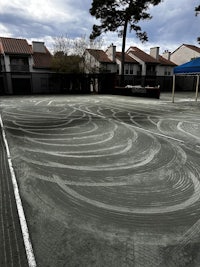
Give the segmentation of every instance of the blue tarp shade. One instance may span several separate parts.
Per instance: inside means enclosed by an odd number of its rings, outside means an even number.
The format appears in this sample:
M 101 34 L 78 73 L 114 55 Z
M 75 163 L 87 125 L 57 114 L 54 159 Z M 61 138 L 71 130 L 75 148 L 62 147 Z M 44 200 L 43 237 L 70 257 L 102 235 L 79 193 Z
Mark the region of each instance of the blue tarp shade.
M 181 65 L 174 68 L 174 74 L 193 74 L 191 73 L 195 74 L 200 73 L 200 57 L 198 58 L 197 58 L 191 61 Z
M 176 74 L 185 75 L 196 75 L 197 77 L 196 87 L 196 91 L 195 100 L 197 101 L 198 96 L 198 92 L 200 77 L 200 57 L 181 65 L 174 68 L 173 82 L 172 89 L 172 102 L 174 103 L 175 85 L 175 80 Z

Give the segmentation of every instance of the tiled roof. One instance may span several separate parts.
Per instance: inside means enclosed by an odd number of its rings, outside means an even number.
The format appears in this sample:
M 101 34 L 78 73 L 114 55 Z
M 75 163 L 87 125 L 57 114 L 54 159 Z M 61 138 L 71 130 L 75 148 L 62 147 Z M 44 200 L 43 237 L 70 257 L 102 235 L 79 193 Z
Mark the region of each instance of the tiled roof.
M 32 51 L 28 43 L 25 39 L 20 39 L 12 38 L 0 37 L 0 53 L 11 54 L 24 54 L 28 55 L 32 54 Z
M 129 63 L 138 64 L 138 62 L 127 54 L 126 52 L 125 55 L 125 63 Z M 121 60 L 122 52 L 116 52 L 116 59 L 117 57 L 120 61 Z
M 148 54 L 136 47 L 131 47 L 128 49 L 129 53 L 131 53 L 146 63 L 155 63 L 168 66 L 176 66 L 176 64 L 171 61 L 166 59 L 163 57 L 159 55 L 159 56 L 158 60 Z
M 158 61 L 154 58 L 148 54 L 136 47 L 132 47 L 134 46 L 130 47 L 127 52 L 132 54 L 141 60 L 146 63 L 158 63 Z
M 176 64 L 169 60 L 168 60 L 161 56 L 159 56 L 159 62 L 161 65 L 168 66 L 175 66 L 173 67 L 178 66 Z
M 45 46 L 46 52 L 47 53 L 43 53 L 35 52 L 33 54 L 34 68 L 51 68 L 52 60 L 52 56 L 46 47 Z
M 112 63 L 114 62 L 110 60 L 107 55 L 103 50 L 95 49 L 87 49 L 88 52 L 98 61 L 104 63 Z

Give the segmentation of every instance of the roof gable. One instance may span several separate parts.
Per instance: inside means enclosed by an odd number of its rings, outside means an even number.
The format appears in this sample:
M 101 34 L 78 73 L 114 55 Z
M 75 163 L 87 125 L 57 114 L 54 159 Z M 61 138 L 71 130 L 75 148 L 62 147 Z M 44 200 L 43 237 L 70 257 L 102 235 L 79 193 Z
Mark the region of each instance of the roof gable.
M 148 54 L 136 47 L 131 46 L 127 51 L 127 52 L 132 54 L 141 60 L 146 63 L 160 63 L 157 60 Z
M 174 67 L 177 66 L 175 63 L 167 59 L 166 59 L 163 57 L 159 55 L 159 62 L 161 65 L 170 66 Z
M 177 51 L 183 47 L 187 47 L 189 49 L 194 51 L 198 53 L 200 53 L 200 48 L 194 45 L 187 44 L 183 44 L 180 46 L 171 53 L 173 54 Z
M 28 43 L 25 39 L 20 39 L 12 38 L 0 37 L 0 53 L 11 54 L 23 54 L 28 55 L 32 54 L 32 51 Z
M 33 53 L 34 68 L 51 68 L 52 64 L 52 56 L 51 54 L 45 46 L 46 53 L 34 52 Z
M 114 62 L 110 60 L 107 55 L 103 50 L 95 49 L 87 49 L 87 50 L 90 54 L 91 55 L 98 61 L 102 63 L 112 63 Z
M 137 61 L 126 53 L 125 54 L 125 63 L 139 64 Z M 121 62 L 122 52 L 116 52 L 116 58 L 120 60 Z

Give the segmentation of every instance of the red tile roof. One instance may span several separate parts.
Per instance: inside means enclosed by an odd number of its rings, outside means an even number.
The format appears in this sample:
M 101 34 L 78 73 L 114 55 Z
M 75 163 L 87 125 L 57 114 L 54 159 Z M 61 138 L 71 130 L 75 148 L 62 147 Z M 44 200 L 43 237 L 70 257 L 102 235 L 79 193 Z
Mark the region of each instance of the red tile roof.
M 32 54 L 32 51 L 28 43 L 25 39 L 20 39 L 12 38 L 0 37 L 0 53 L 11 54 L 24 54 L 28 55 Z
M 136 47 L 131 46 L 128 50 L 128 54 L 129 53 L 134 55 L 141 60 L 146 63 L 158 63 L 158 61 L 154 58 L 148 54 Z
M 103 50 L 95 49 L 87 49 L 88 52 L 98 61 L 104 63 L 112 63 L 114 62 L 110 60 L 107 55 Z
M 52 64 L 52 56 L 46 47 L 45 46 L 46 52 L 47 53 L 43 53 L 35 52 L 33 54 L 34 68 L 51 68 Z
M 126 53 L 125 54 L 125 63 L 127 63 L 140 64 L 138 62 Z M 121 62 L 122 52 L 116 52 L 116 58 L 118 58 Z
M 176 64 L 169 60 L 164 58 L 165 57 L 163 57 L 159 55 L 159 62 L 161 65 L 168 66 L 175 66 L 173 67 L 178 66 Z
M 176 66 L 176 64 L 171 61 L 166 59 L 163 57 L 159 55 L 159 57 L 157 61 L 155 58 L 148 54 L 136 47 L 130 47 L 128 50 L 129 53 L 131 54 L 131 53 L 146 63 L 155 63 L 168 66 Z

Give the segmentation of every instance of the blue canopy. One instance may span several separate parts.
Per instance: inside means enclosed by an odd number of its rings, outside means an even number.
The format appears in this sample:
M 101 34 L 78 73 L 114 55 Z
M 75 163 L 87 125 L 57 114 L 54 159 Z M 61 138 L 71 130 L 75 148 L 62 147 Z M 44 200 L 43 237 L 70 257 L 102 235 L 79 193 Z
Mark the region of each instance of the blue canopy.
M 200 57 L 198 58 L 197 58 L 193 60 L 183 64 L 174 68 L 174 74 L 195 74 L 200 73 Z

